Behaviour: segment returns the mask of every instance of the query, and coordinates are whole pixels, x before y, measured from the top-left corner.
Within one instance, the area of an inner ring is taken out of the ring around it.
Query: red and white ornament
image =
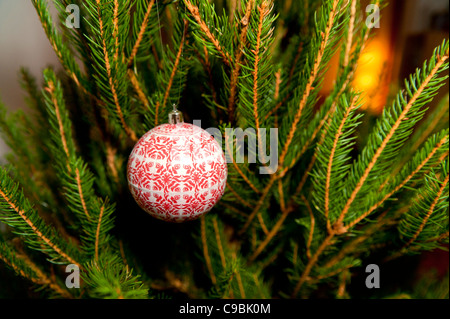
[[[222,149],[215,139],[206,131],[197,126],[182,122],[180,113],[176,110],[169,115],[170,124],[162,124],[147,132],[136,144],[129,158],[127,170],[127,177],[130,191],[140,207],[152,216],[162,220],[173,222],[182,222],[196,219],[209,211],[221,198],[225,190],[227,175],[227,167]]]

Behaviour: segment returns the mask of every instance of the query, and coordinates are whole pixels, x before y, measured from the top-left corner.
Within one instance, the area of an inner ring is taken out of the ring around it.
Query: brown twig
[[[177,54],[172,71],[170,76],[161,107],[165,109],[167,101],[169,97],[170,91],[172,87],[175,76],[182,57],[182,53],[186,42],[186,38],[188,29],[188,22],[185,18],[184,23],[184,28],[183,35]],[[159,108],[158,106],[155,110],[155,126],[158,125],[158,118],[159,114],[158,110]]]
[[[216,277],[213,270],[210,256],[209,255],[207,243],[206,234],[206,225],[205,218],[203,215],[200,220],[201,220],[201,238],[203,249],[203,255],[204,255],[207,268],[210,275],[211,280],[214,285],[217,283]]]
[[[355,96],[352,101],[345,114],[339,126],[335,136],[328,163],[327,170],[325,186],[324,204],[324,208],[325,212],[324,212],[326,220],[328,232],[331,233],[331,225],[329,217],[329,198],[331,178],[332,168],[334,159],[334,155],[340,138],[343,132],[344,126],[348,118],[353,110],[355,109],[358,96]]]
[[[135,132],[126,124],[120,104],[118,94],[115,86],[113,76],[112,78],[112,73],[108,50],[107,51],[106,39],[104,34],[103,21],[102,16],[100,10],[101,5],[100,0],[96,0],[97,4],[97,11],[99,22],[100,37],[102,38],[103,52],[105,60],[105,64],[109,85],[116,109],[117,114],[122,125],[126,133],[133,142],[137,142],[138,139]]]
[[[428,211],[422,221],[419,227],[415,233],[412,237],[405,245],[403,249],[405,249],[411,245],[417,238],[423,230],[429,219],[433,213],[435,207],[438,203],[441,198],[441,196],[443,192],[449,181],[449,176],[448,173],[442,184]]]
[[[359,191],[362,187],[373,168],[378,159],[389,142],[413,105],[438,71],[442,65],[448,57],[448,55],[443,55],[439,60],[426,78],[422,83],[415,93],[411,98],[386,136],[380,146],[375,153],[358,182],[355,188],[351,194],[337,220],[335,225],[338,227],[341,227],[343,221],[349,210],[351,205],[355,199]]]
[[[227,66],[231,66],[230,65],[231,58],[230,58],[228,53],[224,52],[219,42],[216,38],[211,32],[211,31],[207,25],[202,19],[199,12],[199,8],[197,6],[193,5],[191,1],[189,0],[185,0],[185,3],[187,8],[190,12],[198,24],[200,28],[211,42],[222,57],[222,58],[224,62]]]
[[[315,225],[315,218],[312,210],[310,206],[309,202],[303,194],[302,193],[301,198],[303,201],[304,202],[309,214],[311,222],[309,235],[308,238],[306,245],[306,254],[309,260],[310,258],[311,260],[311,250],[310,250],[313,238]]]
[[[346,227],[351,228],[365,218],[384,203],[385,201],[402,188],[429,162],[435,154],[446,141],[448,141],[448,135],[441,139],[438,143],[429,154],[416,168],[413,172],[409,175],[396,187],[390,192],[381,200],[373,205],[369,210],[353,221]]]
[[[239,45],[235,53],[235,58],[234,65],[233,69],[231,73],[230,84],[230,93],[228,101],[228,110],[229,122],[233,122],[234,116],[234,112],[237,90],[237,84],[241,68],[241,61],[246,43],[248,27],[249,27],[249,20],[254,0],[251,0],[247,3],[246,12],[244,16],[241,21],[243,27],[241,31],[239,41]]]
[[[25,212],[18,207],[16,205],[0,188],[0,195],[4,200],[23,220],[31,229],[36,235],[38,237],[54,251],[64,259],[70,263],[76,265],[81,268],[80,264],[78,263],[72,258],[64,252],[37,228],[33,223],[27,216]]]
[[[131,67],[140,45],[144,37],[145,31],[147,27],[149,21],[150,13],[155,2],[155,0],[151,0],[148,4],[147,10],[144,16],[144,18],[139,30],[139,32],[135,43],[132,48],[131,53],[128,59],[128,67]]]
[[[99,215],[98,221],[97,222],[97,226],[95,238],[95,260],[98,260],[99,254],[99,246],[100,234],[101,224],[103,216],[104,210],[104,205],[102,205]]]
[[[339,2],[338,0],[334,0],[332,8],[328,22],[324,33],[322,33],[322,40],[314,64],[312,68],[311,74],[306,85],[304,92],[296,113],[290,130],[285,144],[281,152],[279,163],[280,163],[280,166],[284,166],[284,160],[286,155],[293,140],[297,127],[302,115],[304,107],[305,107],[310,93],[313,88],[313,84],[316,79],[318,75],[323,56],[328,43],[333,24],[337,14],[337,5]]]

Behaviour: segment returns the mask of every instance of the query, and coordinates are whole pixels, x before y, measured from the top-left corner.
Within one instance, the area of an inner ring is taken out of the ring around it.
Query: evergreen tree
[[[444,39],[426,62],[405,80],[404,86],[371,125],[368,135],[358,139],[361,124],[369,116],[362,110],[361,93],[351,88],[357,62],[372,34],[358,1],[188,0],[53,0],[59,11],[59,21],[53,21],[46,0],[31,0],[64,71],[57,74],[51,67],[43,71],[44,85],[40,89],[26,68],[20,72],[31,113],[8,114],[0,103],[0,129],[12,152],[0,172],[0,222],[7,225],[0,238],[0,260],[14,273],[52,298],[155,298],[185,295],[191,298],[265,298],[352,297],[344,288],[370,257],[388,263],[391,259],[444,247],[449,235],[448,193],[449,161],[448,95],[433,111],[428,110],[431,100],[446,83],[450,42]],[[278,169],[270,174],[260,174],[259,168],[268,166],[259,155],[257,164],[237,161],[237,136],[221,145],[232,154],[224,197],[210,212],[198,220],[181,224],[170,224],[151,218],[138,207],[127,188],[126,161],[138,138],[157,125],[165,123],[174,103],[189,121],[201,118],[203,127],[219,127],[225,137],[226,128],[253,128],[258,142],[250,155],[269,153],[269,138],[262,129],[278,128]],[[326,96],[319,95],[330,60],[340,49],[339,69],[331,92]],[[66,287],[66,266],[70,264],[81,270],[80,290]],[[81,19],[79,29],[66,26],[68,4],[78,4]],[[411,296],[430,296],[430,292],[417,292]],[[371,1],[382,8],[381,0]],[[445,295],[440,285],[438,295]]]

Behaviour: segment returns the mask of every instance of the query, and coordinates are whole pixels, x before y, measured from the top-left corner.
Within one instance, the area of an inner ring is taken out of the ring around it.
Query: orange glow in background
[[[360,108],[375,115],[380,114],[387,102],[392,78],[394,58],[394,26],[393,15],[389,6],[381,11],[380,28],[376,28],[371,31],[372,35],[368,41],[357,63],[357,68],[353,78],[352,86],[355,91],[361,93],[361,100],[364,105]],[[333,88],[339,67],[339,57],[342,51],[338,50],[332,58],[329,63],[321,93],[322,97],[328,95]]]
[[[358,62],[358,66],[354,78],[352,85],[356,92],[362,92],[362,98],[364,104],[362,108],[370,112],[377,114],[381,113],[386,103],[389,92],[389,87],[392,71],[392,60],[388,40],[382,37],[374,37],[368,44],[362,53]]]

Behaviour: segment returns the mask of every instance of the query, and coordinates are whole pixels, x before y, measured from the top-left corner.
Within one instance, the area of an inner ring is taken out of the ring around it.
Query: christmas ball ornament
[[[182,222],[196,219],[209,211],[221,198],[225,190],[227,175],[227,167],[224,154],[221,147],[214,138],[206,131],[197,126],[183,122],[181,113],[175,109],[169,115],[169,123],[157,126],[142,136],[133,149],[128,161],[127,176],[130,191],[138,204],[142,209],[154,217],[171,222]]]

